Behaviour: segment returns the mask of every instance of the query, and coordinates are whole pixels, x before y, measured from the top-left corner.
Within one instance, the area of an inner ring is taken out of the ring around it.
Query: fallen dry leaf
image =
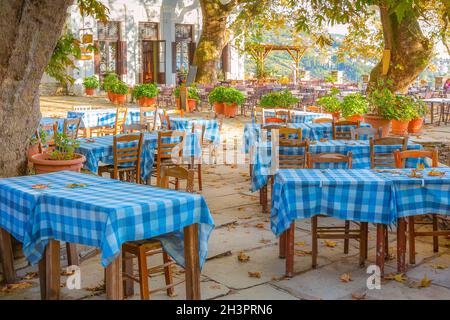
[[[296,246],[302,247],[306,245],[306,243],[304,242],[296,242],[295,245]]]
[[[36,185],[32,185],[31,188],[34,189],[45,189],[49,188],[49,185],[47,184],[34,184]]]
[[[86,288],[85,290],[93,292],[102,291],[106,291],[106,287],[105,283],[102,283],[100,284],[95,287]]]
[[[360,294],[354,293],[352,293],[352,299],[355,300],[364,300],[366,299],[366,295],[368,294],[364,293]]]
[[[351,276],[347,273],[345,273],[340,276],[340,280],[345,283],[347,283],[351,281],[352,281]]]
[[[38,272],[30,272],[25,275],[26,276],[21,277],[21,279],[25,280],[29,280],[34,279],[39,277],[39,276]]]
[[[284,275],[280,276],[274,276],[270,279],[273,281],[278,281],[285,280],[286,278],[286,276]]]
[[[261,278],[262,274],[261,272],[248,272],[248,276],[252,278]]]
[[[265,227],[266,226],[262,223],[259,223],[254,226],[255,227],[260,229],[264,229]]]
[[[211,289],[221,289],[221,286],[218,284],[210,286]]]
[[[252,216],[246,216],[244,217],[239,217],[238,219],[244,220],[248,220],[252,218]]]
[[[324,242],[325,246],[332,248],[336,247],[337,245],[337,243],[333,241],[329,240],[325,240]]]
[[[21,289],[25,289],[31,287],[32,287],[33,284],[30,282],[20,282],[18,283],[8,284],[0,288],[0,292],[10,293],[10,292]]]
[[[265,239],[263,239],[259,241],[260,243],[265,244],[271,243],[271,240]]]
[[[243,262],[248,262],[250,260],[250,256],[246,255],[245,253],[241,251],[238,256],[238,261]]]
[[[440,270],[443,270],[448,268],[448,265],[444,264],[434,264],[430,266],[434,269]]]
[[[425,275],[421,280],[419,286],[420,288],[424,288],[429,287],[432,281],[428,279],[427,275]]]
[[[406,275],[402,273],[396,273],[398,274],[392,273],[391,273],[386,276],[385,277],[386,280],[394,280],[401,283],[405,283],[408,279]]]

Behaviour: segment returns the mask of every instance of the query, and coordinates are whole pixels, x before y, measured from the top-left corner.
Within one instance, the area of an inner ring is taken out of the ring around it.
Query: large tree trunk
[[[423,35],[422,31],[416,18],[412,16],[405,16],[399,24],[396,14],[388,14],[388,9],[384,6],[380,6],[380,15],[383,28],[383,32],[385,48],[391,51],[391,56],[387,74],[383,75],[383,60],[372,70],[370,79],[369,90],[375,86],[379,80],[392,80],[392,85],[389,86],[393,92],[406,93],[409,86],[428,65],[433,53],[433,43]]]
[[[21,175],[26,172],[27,149],[29,145],[30,139],[38,126],[41,116],[39,108],[39,85],[45,68],[48,63],[61,32],[66,18],[66,13],[73,0],[1,0],[0,5],[0,143],[1,148],[0,157],[0,177],[7,177]]]
[[[198,68],[197,73],[196,82],[206,84],[212,84],[217,82],[217,65],[219,64],[223,48],[225,47],[228,41],[227,36],[227,20],[230,13],[236,6],[235,2],[233,1],[225,6],[220,3],[220,0],[200,0],[203,18],[203,27],[201,36],[194,57],[194,63]]]

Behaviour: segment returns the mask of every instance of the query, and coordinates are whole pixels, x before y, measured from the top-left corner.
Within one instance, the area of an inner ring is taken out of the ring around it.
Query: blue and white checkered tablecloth
[[[84,168],[94,173],[98,173],[98,165],[100,161],[106,164],[113,164],[113,136],[106,136],[90,139],[78,139],[80,142],[80,147],[75,150],[76,153],[83,154],[86,158]],[[141,175],[142,179],[147,180],[151,173],[154,162],[155,151],[157,150],[158,137],[158,133],[149,133],[144,133],[143,152],[141,156]],[[198,160],[201,156],[201,148],[199,134],[186,133],[183,151],[183,156],[185,161],[189,161],[192,157]],[[185,133],[180,131],[174,133],[171,143],[179,141],[179,136]],[[120,147],[129,147],[135,145],[136,142],[120,143]],[[128,164],[133,166],[133,163]],[[121,165],[126,166],[126,164]]]
[[[58,131],[61,132],[62,132],[64,123],[64,119],[60,118],[55,118],[43,117],[45,118],[41,118],[40,124],[49,135],[53,135],[53,125],[56,121],[58,124]]]
[[[192,130],[192,128],[195,124],[205,126],[205,132],[204,139],[211,142],[215,145],[220,145],[220,132],[219,123],[217,120],[201,119],[195,119],[175,117],[173,119],[171,116],[170,121],[172,126],[174,130]]]
[[[308,123],[308,128],[309,126],[311,130],[310,139],[311,140],[319,141],[321,139],[333,139],[332,127],[332,123]],[[337,132],[349,132],[353,126],[338,126],[337,128]],[[370,125],[365,123],[361,123],[360,126],[362,127],[366,127],[370,128],[371,126]]]
[[[350,140],[331,140],[327,142],[318,142],[315,144],[311,144],[309,152],[312,154],[325,153],[338,153],[346,155],[351,151],[353,153],[352,162],[353,169],[370,169],[371,165],[370,158],[370,146],[369,141],[365,140],[356,141]],[[261,142],[256,144],[254,158],[252,181],[252,192],[257,191],[267,184],[268,177],[274,174],[272,167],[272,145],[270,140],[265,143]],[[286,148],[280,147],[278,150],[279,154],[289,155],[298,154],[302,155],[304,152],[304,148]],[[375,146],[375,153],[388,153],[401,149],[401,146]],[[418,164],[423,162],[419,159],[408,159],[405,166],[411,168],[416,168]],[[345,164],[341,163],[331,164],[323,163],[319,168],[343,168]],[[421,145],[412,143],[407,145],[409,150],[416,150],[423,149]]]
[[[204,199],[201,195],[193,194],[127,183],[79,173],[60,172],[48,174],[0,180],[0,226],[23,242],[24,254],[33,265],[40,261],[49,239],[98,247],[102,250],[101,262],[105,267],[118,256],[123,242],[153,238],[160,239],[165,249],[177,263],[184,266],[184,245],[182,236],[183,228],[194,223],[199,223],[199,251],[200,263],[202,267],[207,255],[207,245],[210,234],[214,227],[214,223]],[[36,190],[31,188],[35,183],[50,184],[48,189]],[[79,188],[67,188],[68,183],[84,183],[87,187]]]
[[[446,171],[444,178],[427,176],[430,169],[423,170],[423,179],[406,177],[412,169],[392,170],[385,170],[392,172],[401,172],[405,175],[393,174],[374,170],[342,169],[282,169],[278,171],[275,177],[272,202],[271,223],[272,231],[278,236],[289,227],[292,222],[297,219],[309,218],[318,214],[322,214],[346,220],[388,224],[394,223],[400,217],[430,213],[445,214],[450,214],[450,168],[439,168],[438,171]]]
[[[278,236],[289,227],[292,222],[297,219],[308,218],[318,214],[322,214],[345,220],[359,221],[390,224],[395,220],[395,208],[393,202],[392,183],[376,173],[369,170],[319,169],[302,169],[298,170],[280,169],[275,176],[272,198],[271,227],[274,234]]]
[[[309,112],[296,110],[291,110],[291,122],[294,123],[309,123],[313,121],[314,119],[319,118],[332,118],[331,114]],[[264,118],[274,117],[275,115],[275,111],[270,110],[264,110]],[[285,118],[285,115],[284,117],[282,116],[281,118]]]
[[[92,109],[94,110],[78,111],[69,111],[67,114],[67,118],[81,118],[80,128],[89,128],[114,126],[116,118],[116,109]],[[126,125],[136,124],[140,124],[140,112],[139,108],[128,108],[127,118],[126,121]],[[157,125],[161,122],[158,116],[156,120]],[[158,114],[164,111],[158,108]]]

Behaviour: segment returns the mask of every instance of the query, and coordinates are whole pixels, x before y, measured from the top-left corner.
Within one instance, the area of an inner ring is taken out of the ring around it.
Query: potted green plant
[[[339,90],[335,88],[332,88],[331,91],[330,95],[324,96],[318,99],[317,100],[317,104],[323,108],[327,113],[332,114],[334,120],[335,119],[336,120],[340,118],[340,114],[342,109],[342,101],[338,98]]]
[[[77,140],[69,138],[65,133],[55,133],[55,148],[53,152],[37,154],[33,155],[30,160],[33,164],[37,174],[61,171],[66,170],[80,172],[82,166],[86,159],[83,155],[75,153],[75,149],[79,147],[80,143]]]
[[[32,156],[39,153],[39,144],[44,145],[46,144],[47,132],[40,127],[39,130],[39,137],[35,135],[31,138],[30,143],[30,145],[28,151],[28,159],[30,160]]]
[[[367,113],[368,109],[368,102],[366,98],[362,95],[358,93],[353,93],[355,94],[350,94],[344,97],[342,102],[341,109],[343,117],[350,121],[363,121],[364,119],[363,115]]]
[[[369,112],[364,115],[364,121],[372,126],[372,127],[377,129],[380,128],[382,129],[382,137],[387,136],[389,132],[391,124],[391,114],[395,106],[395,95],[392,91],[387,88],[384,81],[379,81],[375,87],[368,93],[367,97],[369,104]]]
[[[299,102],[299,99],[295,98],[290,91],[286,90],[282,91],[271,92],[262,96],[260,102],[260,107],[269,109],[274,108],[272,109],[278,108],[289,109]]]
[[[412,97],[408,96],[401,96],[399,95],[395,97],[395,103],[393,108],[389,108],[387,118],[392,120],[392,125],[391,132],[396,135],[406,135],[408,131],[408,125],[411,120],[416,117],[417,113],[416,114],[415,103]]]
[[[111,88],[113,95],[113,103],[118,104],[125,104],[126,102],[126,98],[129,91],[129,88],[127,84],[121,81],[117,81],[117,82],[112,84]]]
[[[230,117],[236,117],[237,113],[238,107],[239,106],[244,102],[245,98],[244,94],[240,91],[234,88],[227,88],[224,92],[224,112],[225,116]]]
[[[156,104],[158,93],[159,95],[159,90],[157,86],[156,85],[152,83],[147,83],[149,84],[144,84],[138,85],[133,88],[133,95],[134,97],[138,102],[140,106],[151,106]]]
[[[423,128],[424,119],[428,110],[428,107],[426,103],[420,99],[419,98],[415,98],[414,100],[415,104],[415,115],[413,119],[409,122],[408,127],[408,132],[413,134],[417,134],[421,132],[422,126]]]
[[[224,102],[225,102],[224,98],[224,94],[227,89],[226,87],[222,86],[217,86],[212,90],[208,96],[208,99],[210,103],[214,105],[215,113],[218,114],[224,114]]]
[[[200,94],[199,90],[196,85],[197,84],[193,84],[188,87],[188,107],[190,112],[192,112],[200,101]],[[176,87],[174,91],[174,95],[176,99],[176,104],[178,109],[181,109],[180,90],[183,87],[185,87],[185,83],[180,86]]]
[[[113,73],[108,73],[103,80],[103,87],[104,91],[106,91],[108,95],[108,99],[112,102],[113,102],[113,97],[112,88],[113,84],[114,84],[119,81],[117,74]]]
[[[92,77],[88,77],[84,78],[83,83],[83,84],[85,88],[86,95],[91,96],[95,95],[94,94],[95,89],[99,88],[99,81],[96,76],[90,76]]]

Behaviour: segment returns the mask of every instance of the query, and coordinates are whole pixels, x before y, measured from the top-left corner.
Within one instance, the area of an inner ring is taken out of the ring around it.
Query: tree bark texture
[[[416,18],[412,16],[405,16],[401,22],[398,22],[397,16],[393,13],[389,14],[387,8],[380,6],[380,14],[383,30],[385,49],[391,50],[391,57],[388,71],[386,75],[382,75],[383,61],[380,61],[371,72],[369,90],[374,87],[379,80],[385,80],[390,79],[393,83],[389,88],[394,92],[406,93],[409,86],[428,65],[433,53],[433,44],[431,40],[426,38],[423,33]]]
[[[227,30],[227,20],[229,15],[237,5],[235,1],[231,1],[228,5],[222,5],[219,0],[199,0],[201,5],[203,20],[203,27],[201,36],[194,57],[194,63],[198,68],[197,73],[196,82],[204,84],[212,84],[217,82],[217,65],[219,64],[222,52],[228,41]]]
[[[27,149],[32,136],[39,124],[41,116],[39,108],[39,84],[62,30],[66,17],[68,8],[74,0],[1,0],[0,5],[0,145],[0,177],[7,177],[26,174]]]

